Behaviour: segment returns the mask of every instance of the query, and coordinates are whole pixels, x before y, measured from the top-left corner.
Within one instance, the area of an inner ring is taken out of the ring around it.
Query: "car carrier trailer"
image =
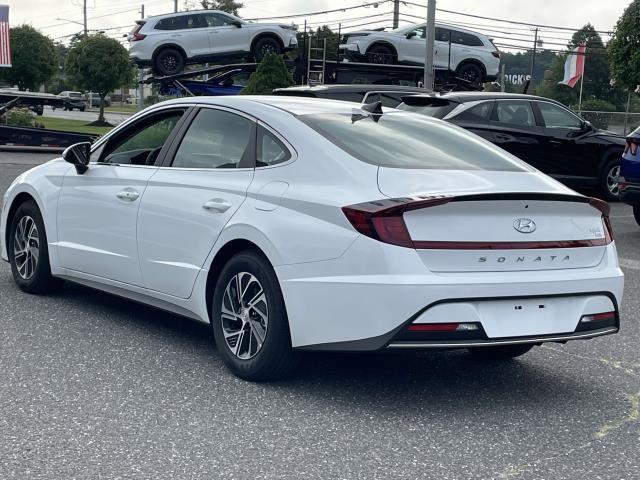
[[[51,130],[41,128],[16,126],[0,124],[0,148],[17,149],[36,149],[61,150],[73,144],[95,140],[96,136],[82,133]],[[31,92],[24,92],[9,90],[0,90],[0,117],[12,108],[22,106],[41,106],[62,107],[64,102],[62,98],[56,95]]]

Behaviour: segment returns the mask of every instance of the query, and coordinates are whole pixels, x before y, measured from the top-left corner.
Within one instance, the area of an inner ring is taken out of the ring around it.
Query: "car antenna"
[[[359,120],[370,117],[377,123],[383,114],[382,103],[381,101],[378,101],[366,104],[362,104],[359,111],[355,109],[352,114],[352,124]],[[359,113],[360,111],[368,112],[366,114]]]

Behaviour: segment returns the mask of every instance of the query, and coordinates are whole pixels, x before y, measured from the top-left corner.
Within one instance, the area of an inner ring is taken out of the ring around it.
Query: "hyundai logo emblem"
[[[513,225],[514,229],[521,233],[526,234],[534,232],[536,229],[536,225],[534,221],[530,219],[526,218],[519,218],[514,221]]]

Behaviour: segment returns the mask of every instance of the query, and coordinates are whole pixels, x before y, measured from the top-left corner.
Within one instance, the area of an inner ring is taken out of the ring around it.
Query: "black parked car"
[[[617,180],[619,173],[620,158],[624,150],[625,138],[613,133],[597,129],[560,103],[546,98],[529,95],[481,92],[460,92],[434,96],[428,95],[405,97],[398,108],[425,114],[454,123],[475,133],[510,152],[538,169],[571,187],[579,189],[597,188],[607,200],[617,199],[619,191]]]
[[[332,84],[328,85],[303,86],[275,89],[272,94],[278,95],[322,98],[363,103],[369,103],[377,101],[381,101],[384,107],[388,107],[395,108],[401,103],[404,96],[425,93],[424,89],[416,87],[393,85],[363,84]]]

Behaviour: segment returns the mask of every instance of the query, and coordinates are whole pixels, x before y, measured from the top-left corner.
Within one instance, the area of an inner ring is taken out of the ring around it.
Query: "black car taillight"
[[[406,198],[398,199],[388,199],[343,207],[342,210],[354,229],[363,235],[385,243],[411,248],[416,248],[404,221],[403,214],[408,211],[445,204],[451,201],[453,197],[425,197],[417,199]]]
[[[601,212],[606,244],[608,244],[612,242],[614,238],[613,230],[611,224],[609,216],[610,214],[610,207],[608,203],[602,200],[595,198],[591,198],[589,202],[591,206],[595,208]]]

